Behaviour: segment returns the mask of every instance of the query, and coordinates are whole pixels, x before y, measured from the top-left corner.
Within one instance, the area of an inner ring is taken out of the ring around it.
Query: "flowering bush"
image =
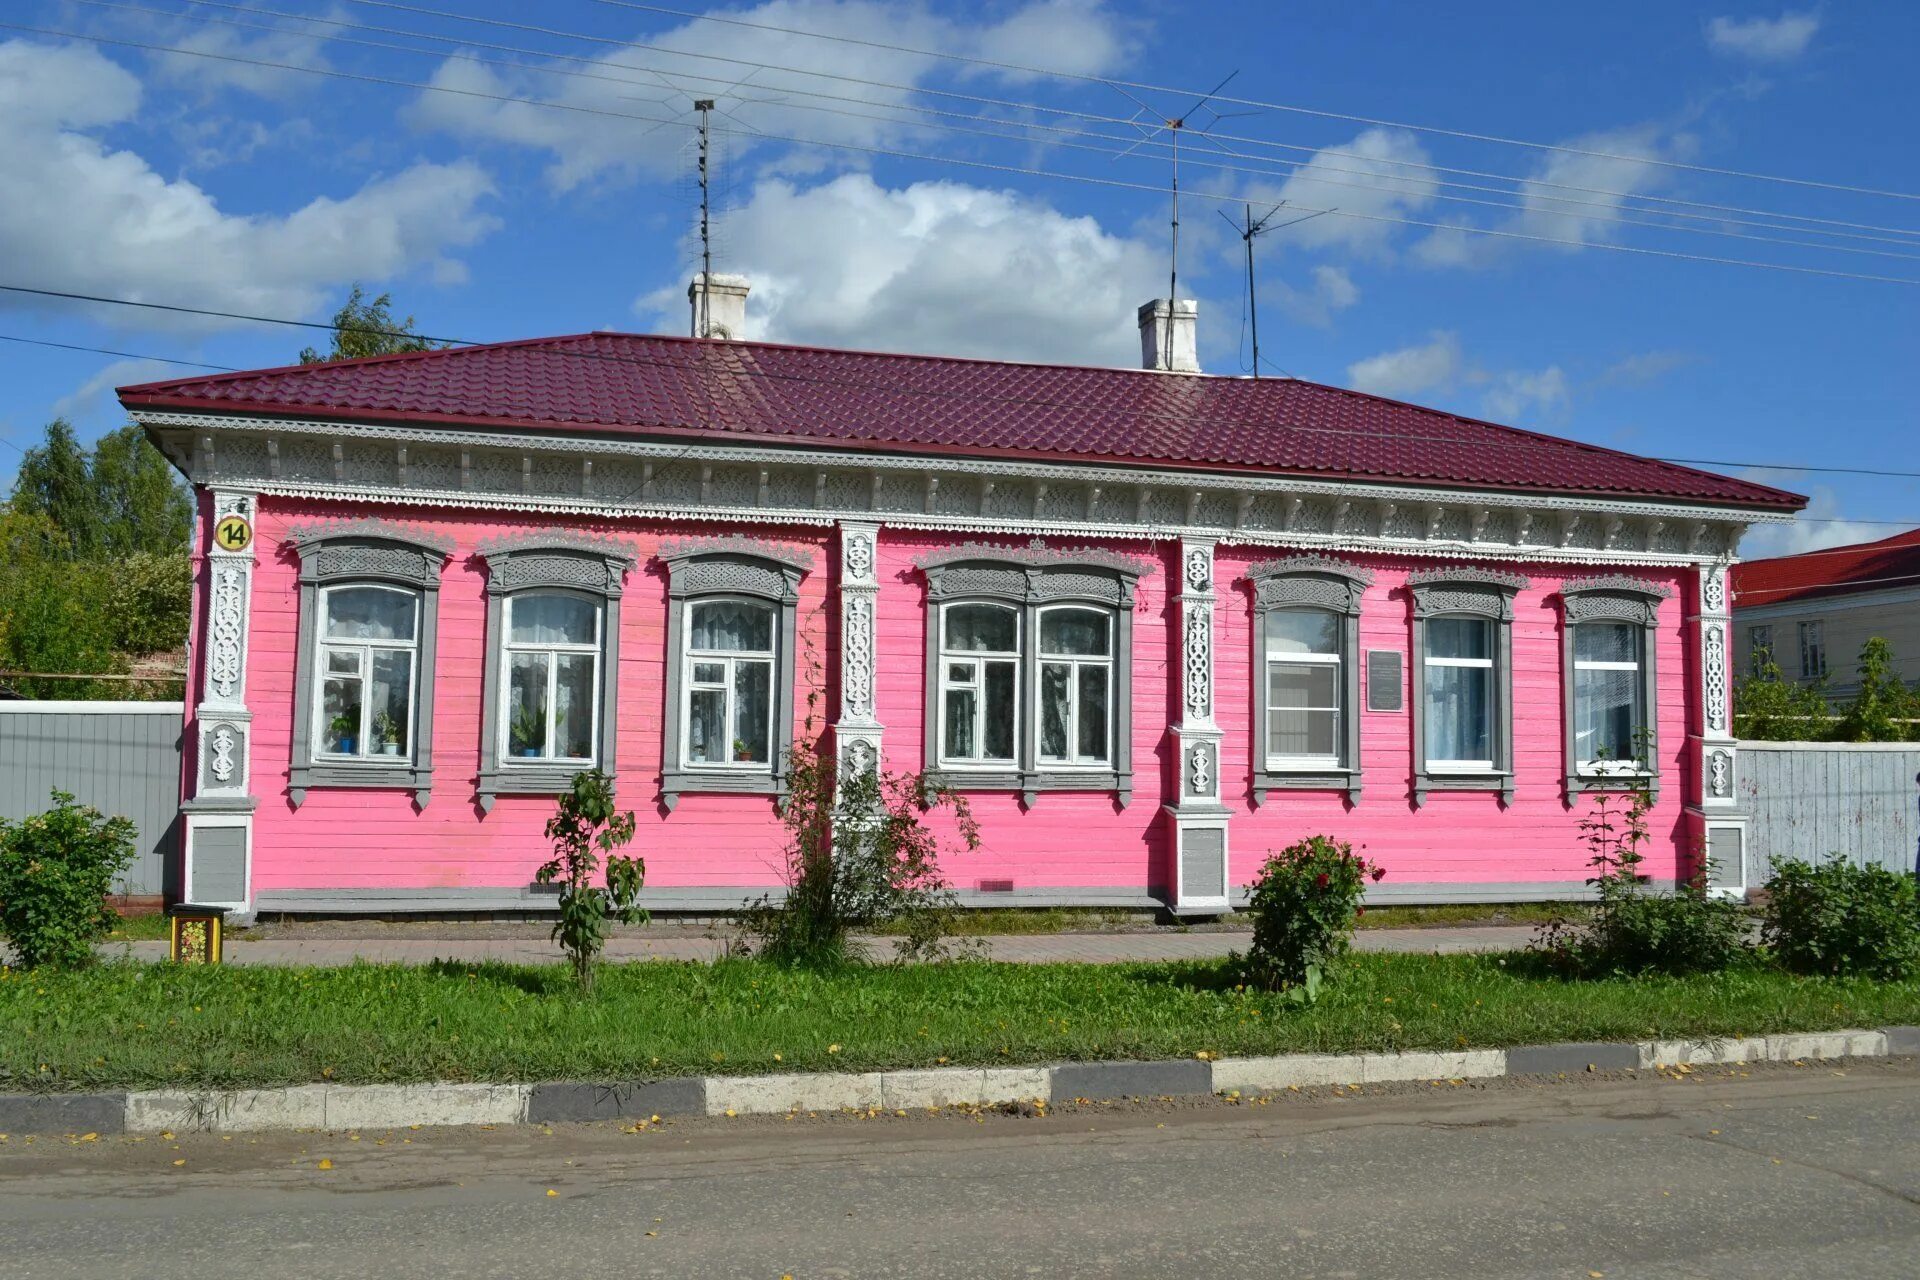
[[[123,817],[107,818],[90,806],[76,804],[74,795],[54,789],[52,809],[12,824],[0,819],[0,936],[10,943],[22,967],[76,968],[91,962],[94,947],[120,918],[105,900],[116,878],[136,859],[134,823]]]
[[[1920,895],[1914,874],[1854,865],[1839,857],[1817,866],[1796,858],[1778,864],[1767,883],[1762,937],[1784,967],[1803,973],[1830,975],[1863,975],[1897,982],[1920,974]]]
[[[1382,879],[1385,871],[1353,851],[1350,844],[1317,834],[1269,856],[1251,887],[1250,911],[1254,918],[1252,946],[1240,963],[1243,981],[1260,989],[1292,993],[1294,999],[1310,1004],[1335,964],[1347,952],[1367,883]]]

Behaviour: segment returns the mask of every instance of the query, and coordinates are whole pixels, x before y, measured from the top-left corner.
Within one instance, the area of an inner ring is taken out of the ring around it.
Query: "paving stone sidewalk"
[[[421,964],[441,959],[469,962],[554,963],[562,954],[540,931],[521,938],[326,938],[228,939],[226,961],[238,964],[342,966],[356,961]],[[1164,933],[1102,932],[996,936],[979,939],[985,959],[1019,963],[1105,963],[1215,958],[1249,947],[1250,932],[1182,932],[1170,930]],[[1354,938],[1355,950],[1400,953],[1450,953],[1502,951],[1523,948],[1533,935],[1533,926],[1503,926],[1359,931]],[[613,937],[604,952],[608,960],[713,960],[726,946],[719,937],[680,934],[660,937]],[[100,950],[108,959],[124,955],[143,962],[166,958],[165,942],[110,943]]]

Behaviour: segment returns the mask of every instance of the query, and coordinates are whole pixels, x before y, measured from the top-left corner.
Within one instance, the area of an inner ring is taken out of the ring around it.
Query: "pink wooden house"
[[[1729,704],[1727,571],[1746,526],[1789,518],[1802,499],[1758,485],[1331,387],[1198,374],[1189,303],[1141,307],[1143,369],[1093,369],[827,350],[738,341],[746,288],[720,277],[708,299],[712,338],[599,333],[124,387],[120,399],[196,487],[201,517],[183,869],[185,895],[247,912],[531,912],[551,901],[530,886],[556,790],[589,764],[608,770],[638,815],[653,908],[728,909],[778,884],[785,750],[799,735],[820,734],[847,768],[928,771],[967,793],[984,839],[944,868],[966,903],[1226,909],[1268,852],[1316,831],[1354,841],[1388,869],[1374,901],[1520,900],[1576,896],[1587,872],[1579,818],[1651,739],[1656,876],[1689,876],[1709,853],[1722,888],[1745,885]]]

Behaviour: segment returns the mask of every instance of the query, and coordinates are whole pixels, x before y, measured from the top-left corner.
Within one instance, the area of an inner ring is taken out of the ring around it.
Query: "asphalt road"
[[[7,1277],[562,1277],[1081,1276],[1522,1277],[1912,1277],[1920,1273],[1920,1064],[1900,1061],[1708,1071],[1683,1078],[1619,1077],[1285,1095],[1273,1102],[1070,1109],[1048,1116],[697,1120],[627,1133],[612,1125],[507,1130],[81,1140],[11,1138],[0,1144],[0,1275]]]

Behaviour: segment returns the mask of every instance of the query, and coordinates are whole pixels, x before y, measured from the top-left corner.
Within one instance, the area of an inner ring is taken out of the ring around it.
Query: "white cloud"
[[[84,421],[106,406],[108,397],[116,387],[189,374],[194,370],[165,362],[136,358],[113,361],[87,379],[73,391],[55,401],[50,416]]]
[[[1458,334],[1450,331],[1435,331],[1427,343],[1406,347],[1373,356],[1348,365],[1347,383],[1356,390],[1397,399],[1412,399],[1424,393],[1448,389],[1458,382],[1464,372],[1464,358]]]
[[[1552,421],[1563,419],[1571,406],[1571,390],[1563,371],[1557,365],[1536,371],[1508,371],[1493,377],[1491,386],[1483,395],[1486,416],[1500,422],[1518,424],[1536,417]]]
[[[1735,472],[1740,479],[1806,494],[1809,503],[1791,525],[1762,525],[1752,528],[1742,542],[1738,552],[1743,559],[1761,559],[1878,540],[1900,531],[1886,525],[1847,520],[1838,493],[1825,484],[1806,485],[1809,472],[1760,468],[1750,468]]]
[[[1360,292],[1345,268],[1322,264],[1313,267],[1309,274],[1310,284],[1304,288],[1296,287],[1283,281],[1276,286],[1278,305],[1292,318],[1302,323],[1323,328],[1330,325],[1334,313],[1356,305],[1360,298]]]
[[[913,100],[914,92],[831,78],[837,76],[917,88],[935,72],[932,59],[865,44],[839,43],[764,29],[691,21],[662,33],[635,37],[647,48],[617,49],[587,66],[572,62],[553,65],[572,74],[557,87],[549,74],[496,70],[460,54],[440,64],[430,82],[441,88],[538,100],[573,110],[428,92],[408,109],[412,123],[478,141],[525,147],[550,153],[547,182],[561,193],[594,181],[623,181],[688,172],[693,98],[713,97],[725,113],[712,119],[736,155],[758,146],[753,131],[869,147],[927,134],[922,118],[887,110]],[[885,4],[872,0],[772,0],[728,16],[757,23],[910,48],[926,48],[1013,62],[1043,62],[1083,74],[1099,74],[1118,66],[1131,44],[1127,25],[1092,0],[1037,0],[995,24],[949,21],[919,4]],[[863,100],[833,101],[808,94]]]
[[[1161,257],[1145,244],[1106,232],[1092,217],[1071,217],[1032,197],[949,182],[921,182],[902,189],[883,188],[866,174],[849,174],[809,188],[781,179],[764,179],[726,227],[731,251],[723,267],[751,278],[747,335],[754,338],[986,358],[1124,365],[1137,363],[1136,307],[1163,287]],[[636,308],[671,332],[685,331],[684,281],[674,281],[638,300]]]
[[[1798,57],[1805,51],[1821,24],[1818,13],[1788,11],[1776,19],[1716,17],[1707,24],[1706,37],[1710,49],[1721,55],[1761,62],[1784,62]]]
[[[447,254],[477,241],[497,225],[479,206],[493,189],[488,177],[475,163],[417,164],[341,197],[319,197],[283,215],[229,213],[192,181],[164,178],[135,152],[110,149],[89,132],[136,118],[141,102],[140,84],[129,72],[91,49],[10,41],[0,44],[0,164],[12,190],[32,197],[0,201],[0,255],[24,281],[70,290],[276,315],[310,315],[352,279],[378,281],[424,267],[442,278],[459,270]],[[200,322],[124,312],[101,319],[121,327],[206,327]]]
[[[164,23],[166,44],[195,53],[150,53],[156,79],[176,88],[208,95],[223,89],[233,89],[263,97],[284,98],[306,93],[319,85],[323,77],[250,64],[241,59],[320,68],[328,67],[325,42],[315,32],[287,30],[250,35],[235,27]]]
[[[1684,351],[1670,350],[1653,350],[1628,355],[1615,362],[1594,379],[1592,385],[1596,387],[1638,387],[1650,385],[1664,378],[1669,374],[1696,362],[1700,358]]]
[[[1246,194],[1255,205],[1285,203],[1302,211],[1339,209],[1276,231],[1264,243],[1290,248],[1323,249],[1338,247],[1356,251],[1379,250],[1397,233],[1396,224],[1354,215],[1392,218],[1427,210],[1439,188],[1427,154],[1409,131],[1371,127],[1347,143],[1316,152],[1281,184],[1254,184]]]

